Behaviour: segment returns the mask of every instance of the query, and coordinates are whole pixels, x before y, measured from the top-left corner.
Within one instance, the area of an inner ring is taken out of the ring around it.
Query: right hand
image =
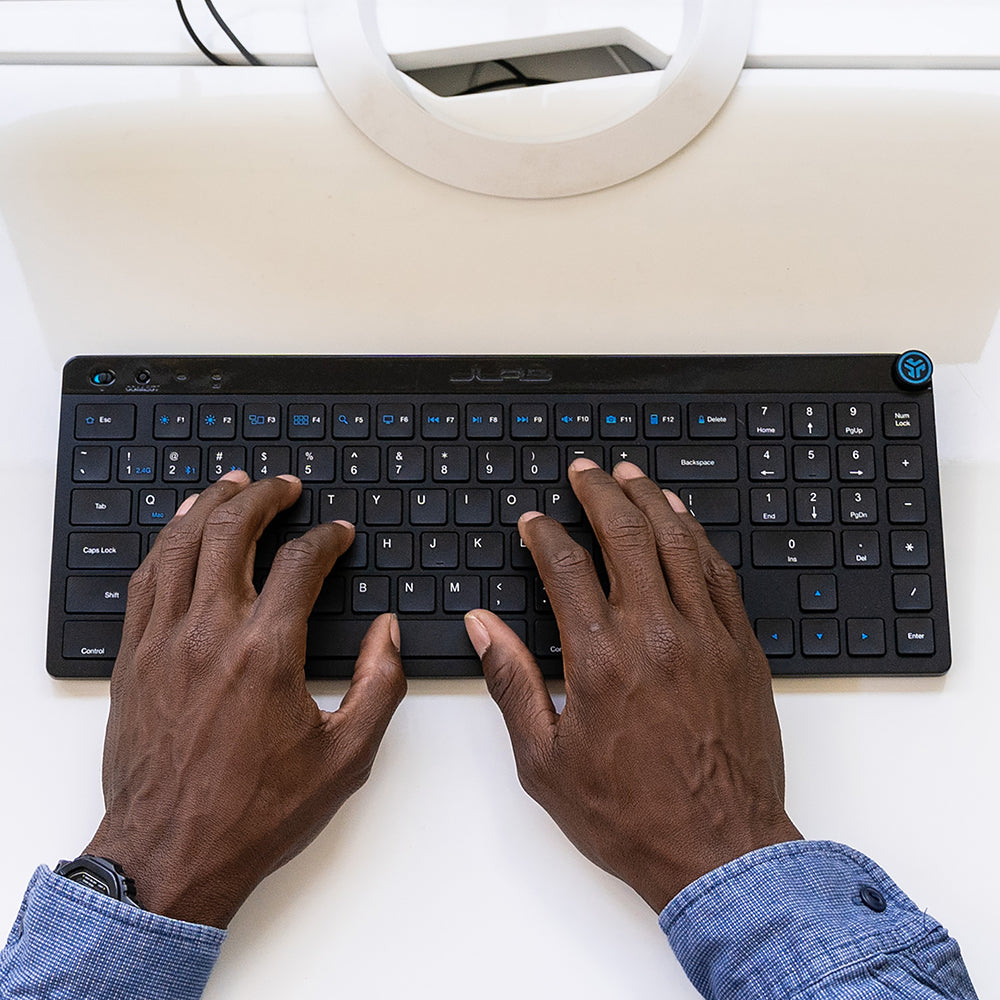
[[[557,715],[535,660],[514,632],[488,611],[477,610],[466,616],[470,637],[481,657],[488,686],[507,723],[521,784],[547,811],[585,856],[634,887],[656,912],[696,878],[752,850],[802,837],[785,813],[782,749],[768,665],[745,614],[735,573],[709,543],[703,530],[674,494],[666,495],[633,465],[622,463],[611,477],[587,460],[577,459],[569,475],[603,550],[611,591],[606,599],[589,554],[556,521],[534,512],[521,517],[520,532],[532,554],[556,617],[562,642],[566,695],[564,711]]]

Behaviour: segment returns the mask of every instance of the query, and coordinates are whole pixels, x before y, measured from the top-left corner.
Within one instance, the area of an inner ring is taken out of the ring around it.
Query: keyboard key
[[[458,406],[454,404],[424,404],[421,413],[421,432],[424,438],[431,439],[454,439],[458,437],[459,429],[459,417]]]
[[[454,498],[455,508],[455,524],[463,526],[472,526],[489,525],[492,521],[492,491],[488,489],[470,489],[457,491]]]
[[[334,405],[332,413],[332,427],[333,437],[339,439],[367,439],[370,435],[370,408],[368,404],[346,404],[340,403]]]
[[[69,621],[64,624],[62,652],[65,659],[103,659],[112,660],[118,655],[121,639],[122,621]]]
[[[755,488],[750,491],[751,517],[751,522],[755,524],[786,524],[788,519],[788,502],[786,489],[780,488]]]
[[[934,623],[931,618],[901,618],[896,620],[896,644],[898,655],[907,656],[918,656],[931,655],[935,652]]]
[[[735,524],[739,522],[739,490],[724,488],[698,488],[696,489],[682,489],[679,495],[692,515],[703,525],[718,524]]]
[[[920,445],[890,445],[885,448],[886,477],[890,480],[921,480],[923,476],[923,464],[922,451]]]
[[[847,644],[848,655],[853,657],[864,656],[884,656],[886,651],[884,620],[874,618],[849,618],[846,622]]]
[[[426,614],[433,613],[436,609],[436,578],[428,576],[418,576],[414,577],[400,577],[398,581],[397,596],[397,606],[400,613],[417,613]]]
[[[628,462],[635,465],[648,475],[649,467],[648,449],[644,446],[616,444],[609,449],[609,472],[620,462]]]
[[[894,609],[901,611],[928,611],[932,608],[930,576],[924,574],[893,574],[893,593]]]
[[[356,447],[344,447],[341,465],[341,477],[347,482],[376,482],[379,478],[379,448],[375,447],[360,446]]]
[[[492,445],[477,447],[477,479],[481,482],[512,482],[515,476],[515,451],[512,446],[502,445]]]
[[[538,509],[538,495],[536,489],[504,489],[499,492],[500,523],[508,525],[516,524],[521,514]]]
[[[76,489],[72,491],[71,504],[70,523],[77,525],[128,525],[131,520],[131,503],[132,495],[129,490],[97,489]]]
[[[878,519],[877,490],[869,488],[841,488],[840,493],[840,520],[845,524],[875,523]]]
[[[830,452],[828,446],[794,446],[793,451],[793,475],[796,480],[805,481],[828,481],[831,477]]]
[[[842,439],[864,439],[871,438],[874,433],[874,426],[871,403],[837,403],[835,408],[836,435]]]
[[[169,489],[148,489],[140,492],[138,496],[138,524],[143,525],[163,525],[173,517],[177,507],[177,494],[175,490]]]
[[[559,448],[555,446],[526,446],[521,449],[522,478],[528,482],[555,482],[560,478],[559,457]]]
[[[577,458],[583,458],[594,462],[600,467],[604,467],[604,450],[603,446],[597,445],[579,445],[566,447],[566,456],[567,470]]]
[[[504,564],[505,535],[500,532],[474,532],[466,535],[466,567],[470,569],[495,569],[502,568]]]
[[[838,474],[840,479],[846,481],[869,481],[875,479],[876,474],[874,448],[869,445],[860,445],[856,446],[842,445],[837,447]]]
[[[748,438],[776,438],[784,436],[784,408],[779,402],[747,404],[747,421],[746,430]]]
[[[584,519],[582,507],[569,486],[546,489],[545,494],[544,514],[566,525],[581,523]]]
[[[357,614],[380,614],[389,611],[389,600],[390,578],[386,576],[357,576],[351,581],[352,607],[353,612]]]
[[[764,652],[767,657],[791,657],[794,653],[794,629],[792,619],[758,619],[755,623],[755,634]]]
[[[140,535],[136,533],[112,532],[71,532],[69,536],[67,566],[71,569],[106,570],[115,569],[136,569],[140,561]]]
[[[375,568],[380,569],[411,569],[413,565],[413,536],[408,532],[376,533],[375,540]]]
[[[734,404],[705,402],[689,404],[688,409],[689,436],[693,438],[732,438],[736,436],[736,409]]]
[[[811,524],[816,525],[833,523],[833,508],[832,491],[824,486],[814,488],[796,488],[795,493],[796,521],[800,524]]]
[[[510,436],[514,439],[545,439],[548,435],[548,405],[543,403],[512,403],[510,409]]]
[[[162,463],[162,478],[167,481],[174,482],[197,482],[201,477],[200,467],[201,463],[201,448],[184,446],[173,448],[164,448]]]
[[[444,525],[447,520],[447,491],[443,489],[431,489],[429,490],[411,490],[410,495],[410,522],[415,525]]]
[[[752,532],[751,540],[754,567],[831,567],[835,565],[834,542],[834,533],[830,531],[773,531],[760,530]]]
[[[890,532],[891,561],[894,566],[907,567],[924,567],[928,565],[929,561],[928,536],[926,531],[920,530],[899,530]]]
[[[632,439],[636,437],[637,430],[636,419],[636,409],[634,404],[617,404],[601,403],[599,409],[599,429],[600,437],[606,439]]]
[[[660,482],[674,484],[695,481],[729,481],[737,479],[737,451],[735,447],[723,445],[669,445],[656,447],[656,459],[657,477]]]
[[[294,440],[320,440],[326,437],[326,406],[322,404],[309,404],[293,403],[288,406],[287,415],[287,437]]]
[[[724,559],[735,568],[739,568],[742,564],[742,545],[740,532],[707,528],[706,533],[708,540]]]
[[[376,411],[376,427],[377,437],[381,439],[412,439],[415,433],[413,404],[378,404]]]
[[[192,433],[191,420],[191,406],[187,404],[157,404],[154,410],[153,437],[159,439],[167,439],[186,440],[190,438]]]
[[[217,481],[224,475],[232,471],[247,470],[246,457],[246,449],[241,446],[222,446],[208,449],[208,478],[211,483]]]
[[[244,438],[255,439],[274,439],[279,437],[281,422],[281,405],[271,401],[244,405],[242,434]]]
[[[814,619],[801,622],[801,646],[803,655],[809,657],[831,657],[839,655],[840,649],[838,622],[834,619]]]
[[[482,606],[481,589],[481,579],[477,576],[445,576],[443,583],[444,592],[443,605],[445,612],[465,613]]]
[[[111,448],[107,446],[88,446],[76,446],[73,451],[73,463],[72,478],[74,482],[106,482],[110,480],[111,472]]]
[[[119,448],[118,459],[118,480],[124,482],[144,482],[153,481],[156,468],[156,448],[149,446],[124,446]]]
[[[346,580],[340,575],[329,575],[323,585],[314,607],[314,613],[325,614],[343,614],[346,604]]]
[[[907,403],[889,403],[883,404],[883,425],[885,436],[889,438],[915,438],[920,436],[920,425],[919,404],[909,402]]]
[[[766,446],[751,446],[748,450],[748,472],[750,480],[759,481],[777,481],[784,480],[786,475],[785,450],[781,445],[768,445]]]
[[[77,576],[67,578],[65,608],[68,613],[97,613],[124,614],[126,603],[129,576],[91,576],[81,577]]]
[[[297,457],[297,475],[304,482],[328,483],[334,481],[336,468],[336,448],[329,446],[308,445],[299,447]]]
[[[924,488],[919,487],[888,488],[887,494],[890,522],[899,524],[914,523],[923,523],[926,519],[926,504]]]
[[[402,491],[394,489],[370,489],[365,491],[364,511],[365,523],[369,525],[398,525],[402,523]]]
[[[592,409],[589,403],[578,403],[572,404],[560,403],[555,406],[555,429],[557,438],[566,439],[590,438],[592,434]]]
[[[235,438],[237,429],[236,406],[232,404],[221,404],[209,403],[200,405],[198,409],[198,438],[205,440],[231,440]]]
[[[318,494],[319,504],[319,523],[328,523],[338,520],[343,520],[353,524],[357,524],[358,518],[358,494],[355,489],[321,489]]]
[[[75,414],[75,437],[80,440],[120,439],[124,440],[133,439],[135,432],[135,406],[130,404],[77,404]]]
[[[879,536],[877,531],[865,531],[845,530],[842,534],[842,552],[844,565],[850,567],[876,567],[880,565],[880,557]]]
[[[421,536],[421,567],[425,569],[453,569],[459,567],[459,535],[454,532],[423,532]]]
[[[488,583],[488,609],[499,615],[511,613],[524,613],[527,609],[526,582],[523,576],[490,576]]]
[[[497,439],[503,437],[504,428],[502,404],[494,403],[470,403],[466,408],[466,436],[471,439]]]
[[[387,471],[389,480],[397,482],[421,482],[425,475],[425,449],[421,446],[402,446],[390,448],[387,455]]]
[[[432,479],[437,482],[467,482],[470,477],[470,449],[465,446],[448,445],[434,447],[432,461]]]
[[[838,604],[837,589],[837,577],[832,574],[801,574],[798,582],[799,594],[799,607],[803,612],[836,611]]]
[[[794,403],[791,407],[791,417],[792,435],[796,438],[824,438],[829,435],[828,408],[825,403],[815,402],[811,403]]]
[[[356,532],[353,543],[338,562],[338,568],[366,569],[368,565],[368,535],[363,532]]]
[[[670,439],[679,438],[682,432],[680,406],[676,404],[645,404],[644,409],[644,418],[643,433],[647,438],[656,439]]]

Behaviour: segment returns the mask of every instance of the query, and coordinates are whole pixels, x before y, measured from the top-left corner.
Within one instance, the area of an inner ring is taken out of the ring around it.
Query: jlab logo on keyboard
[[[475,365],[470,369],[465,369],[452,375],[449,380],[452,383],[459,384],[475,382],[486,383],[517,382],[533,384],[552,382],[553,376],[551,372],[542,368],[513,368],[485,369]]]

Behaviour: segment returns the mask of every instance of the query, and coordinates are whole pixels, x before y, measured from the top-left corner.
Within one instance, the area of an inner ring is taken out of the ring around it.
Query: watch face
[[[82,869],[73,872],[67,876],[71,880],[77,883],[107,896],[112,896],[111,888],[108,884],[86,869]]]

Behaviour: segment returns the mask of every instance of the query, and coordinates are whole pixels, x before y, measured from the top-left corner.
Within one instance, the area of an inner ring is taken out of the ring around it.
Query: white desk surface
[[[447,191],[383,159],[340,120],[312,70],[231,70],[0,67],[0,331],[7,358],[0,408],[0,516],[5,524],[0,602],[7,679],[0,703],[0,748],[6,763],[0,902],[11,921],[33,866],[75,854],[86,844],[102,812],[99,775],[108,683],[52,681],[43,666],[60,364],[69,353],[276,350],[343,352],[644,351],[928,348],[939,362],[935,379],[954,656],[952,672],[937,679],[782,680],[774,683],[787,761],[788,811],[807,837],[840,839],[871,855],[959,938],[981,997],[1000,996],[996,930],[1000,672],[996,660],[999,467],[995,399],[1000,376],[1000,213],[995,186],[1000,140],[975,123],[996,113],[997,76],[938,95],[926,79],[907,78],[937,111],[957,101],[937,138],[922,145],[902,77],[892,129],[879,118],[868,135],[879,155],[837,159],[837,142],[866,116],[830,112],[827,78],[806,79],[831,128],[756,128],[775,100],[760,77],[749,79],[711,130],[675,161],[613,194],[533,207]],[[501,720],[481,681],[414,681],[382,747],[372,778],[307,852],[263,884],[237,917],[207,995],[212,998],[449,998],[694,996],[647,907],[630,891],[583,860],[518,786]],[[330,682],[314,687],[323,706],[335,705],[344,687]],[[596,229],[600,237],[553,261],[554,250]],[[667,240],[668,221],[687,246]]]

